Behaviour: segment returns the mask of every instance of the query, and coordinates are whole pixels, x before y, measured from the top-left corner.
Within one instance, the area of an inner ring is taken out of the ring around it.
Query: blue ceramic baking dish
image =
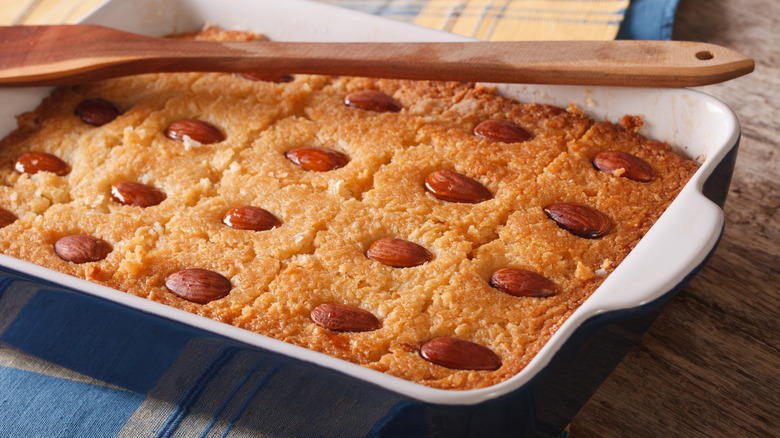
[[[242,418],[248,431],[268,436],[557,436],[651,323],[664,304],[699,271],[718,244],[724,225],[723,206],[736,158],[740,132],[735,114],[721,102],[695,90],[594,87],[499,85],[500,92],[515,99],[566,106],[573,102],[595,120],[618,120],[627,114],[641,114],[645,123],[640,132],[649,137],[668,141],[676,151],[702,163],[700,169],[649,233],[602,285],[562,326],[526,368],[508,380],[487,388],[463,391],[433,389],[320,354],[4,256],[0,256],[0,309],[6,318],[0,325],[0,339],[4,344],[124,390],[157,397],[158,401],[194,410],[207,401],[225,400],[236,395],[240,386],[208,384],[221,373],[256,380],[255,390],[244,398],[253,415]],[[460,37],[301,0],[283,2],[223,0],[218,3],[201,0],[115,0],[107,2],[83,21],[154,36],[196,30],[207,23],[226,28],[261,32],[278,41],[447,41]],[[15,129],[15,115],[34,109],[51,89],[0,89],[0,137]],[[180,390],[163,391],[158,382],[181,370]],[[179,370],[177,364],[185,350],[202,359],[197,366]],[[94,365],[110,359],[111,367]]]

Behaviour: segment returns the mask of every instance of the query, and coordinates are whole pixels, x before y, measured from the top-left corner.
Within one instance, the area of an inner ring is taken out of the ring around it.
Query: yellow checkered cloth
[[[485,40],[604,40],[615,39],[623,19],[630,0],[320,0],[324,2],[410,22],[436,29]]]
[[[630,0],[318,0],[323,2],[411,23],[485,40],[608,40],[616,38]],[[103,0],[0,0],[0,24],[41,24],[72,23],[82,17],[99,4]]]
[[[606,40],[615,38],[629,2],[628,0],[475,0],[467,1],[433,0],[428,2],[413,22],[421,25],[486,40]]]

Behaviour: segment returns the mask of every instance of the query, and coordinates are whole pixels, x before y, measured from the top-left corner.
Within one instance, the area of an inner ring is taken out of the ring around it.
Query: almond
[[[515,143],[527,141],[532,138],[532,135],[518,125],[510,121],[504,120],[489,119],[478,124],[473,130],[474,134],[481,138],[504,143]]]
[[[345,166],[350,161],[346,154],[331,149],[312,147],[302,147],[285,152],[285,157],[305,170],[323,172],[337,169]]]
[[[15,215],[11,212],[2,208],[0,208],[0,228],[6,227],[16,221],[17,219],[16,215]]]
[[[411,267],[421,265],[432,259],[432,255],[423,247],[415,243],[401,239],[391,238],[382,238],[372,243],[366,252],[366,256],[370,259],[392,267]]]
[[[206,269],[196,268],[189,268],[172,274],[166,278],[165,285],[168,290],[174,294],[186,300],[200,304],[204,304],[225,297],[230,291],[232,286],[229,280],[220,274]]]
[[[281,222],[271,213],[261,208],[252,206],[242,206],[230,209],[223,218],[223,223],[228,226],[235,229],[242,230],[263,231],[272,229],[281,225]]]
[[[151,186],[135,182],[125,181],[114,184],[111,188],[111,193],[112,197],[115,201],[125,205],[147,207],[157,205],[167,198],[165,193]]]
[[[596,209],[585,205],[564,203],[552,204],[544,208],[544,210],[548,217],[553,220],[562,228],[579,237],[592,239],[601,237],[608,233],[611,227],[611,221],[608,216]]]
[[[108,242],[90,235],[70,235],[60,238],[54,245],[56,254],[64,260],[78,264],[97,261],[104,259],[112,250],[111,246]]]
[[[293,76],[289,74],[258,73],[237,73],[237,76],[246,79],[254,81],[258,81],[280,83],[285,83],[290,82],[294,80]]]
[[[14,167],[17,172],[22,173],[34,174],[40,171],[47,171],[59,176],[67,175],[70,171],[69,166],[59,158],[51,154],[43,152],[29,152],[20,156],[17,160]]]
[[[380,328],[381,323],[372,313],[357,307],[342,304],[330,303],[326,303],[318,306],[313,309],[310,314],[311,319],[319,325],[325,328],[336,331],[355,332],[371,331]]]
[[[111,102],[104,99],[86,99],[77,105],[74,111],[75,114],[80,117],[83,122],[95,126],[101,126],[112,121],[121,114],[121,111]]]
[[[593,160],[593,165],[597,170],[641,182],[649,182],[654,178],[655,174],[654,170],[647,162],[640,158],[631,154],[619,151],[610,150],[601,152],[596,155]]]
[[[184,119],[172,123],[165,131],[165,135],[169,138],[174,140],[183,141],[187,137],[202,144],[209,144],[222,142],[225,138],[221,131],[213,125],[204,121],[193,119]]]
[[[497,354],[488,348],[472,342],[460,339],[449,337],[441,337],[432,339],[424,344],[420,349],[420,353],[422,357],[432,363],[452,369],[465,370],[495,370],[501,367],[501,361]]]
[[[395,99],[381,91],[367,89],[353,92],[347,95],[344,102],[348,106],[370,111],[379,112],[398,112],[403,108]]]
[[[426,177],[425,184],[425,188],[437,198],[443,200],[454,202],[469,203],[479,203],[492,198],[492,195],[488,189],[478,182],[466,176],[459,173],[447,170],[439,170],[431,173]]]
[[[526,270],[514,268],[502,268],[494,272],[491,276],[490,281],[490,285],[506,293],[514,296],[533,297],[545,297],[555,294],[556,290],[555,283],[540,274]]]

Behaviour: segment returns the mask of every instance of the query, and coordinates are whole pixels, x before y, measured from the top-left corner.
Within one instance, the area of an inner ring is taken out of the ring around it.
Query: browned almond
[[[330,149],[314,147],[302,147],[285,152],[285,157],[305,170],[323,172],[337,169],[345,166],[349,161],[348,156],[341,152]]]
[[[556,293],[556,288],[555,283],[540,274],[526,270],[514,268],[503,268],[495,271],[491,276],[490,281],[490,285],[506,293],[514,296],[533,297],[544,297],[552,295]]]
[[[347,95],[345,99],[345,104],[357,108],[370,111],[381,112],[398,112],[403,108],[395,99],[380,91],[367,89],[353,92]]]
[[[281,222],[271,213],[261,208],[252,206],[242,206],[230,209],[223,218],[223,223],[228,226],[235,229],[242,230],[262,231],[269,230],[281,225]]]
[[[11,224],[17,220],[17,217],[11,212],[5,209],[1,208],[0,209],[0,228],[2,228]]]
[[[102,260],[111,252],[112,248],[108,242],[90,235],[70,235],[59,239],[55,244],[55,252],[64,260],[78,264]]]
[[[488,189],[477,181],[459,173],[447,170],[439,170],[430,173],[426,178],[425,183],[425,188],[437,198],[448,201],[466,203],[479,203],[492,198],[492,195]]]
[[[608,233],[611,227],[611,221],[608,216],[596,209],[585,205],[564,203],[552,204],[544,208],[544,210],[548,217],[553,220],[562,228],[577,236],[591,239],[601,237]]]
[[[254,81],[258,81],[280,83],[285,83],[293,81],[294,77],[289,74],[283,74],[261,73],[237,73],[237,76],[246,79]]]
[[[532,135],[518,125],[510,121],[504,120],[489,119],[478,124],[473,131],[476,136],[490,140],[505,143],[514,143],[527,141],[532,138]]]
[[[221,131],[213,125],[205,121],[193,119],[184,119],[172,123],[165,131],[165,135],[172,140],[184,141],[185,136],[202,144],[210,144],[223,141],[225,138]]]
[[[103,99],[86,99],[77,105],[74,111],[75,114],[80,117],[82,121],[88,124],[96,126],[101,126],[112,121],[121,114],[121,111],[110,101]]]
[[[67,175],[70,171],[69,166],[61,159],[51,154],[43,152],[29,152],[20,156],[17,160],[14,167],[17,172],[22,173],[34,174],[40,171],[46,171],[51,172],[59,176]]]
[[[634,155],[620,151],[611,150],[598,153],[593,160],[593,164],[596,169],[600,171],[642,182],[649,182],[654,178],[655,173],[652,167],[644,160]]]
[[[371,244],[366,253],[367,257],[373,260],[392,267],[411,267],[420,265],[432,259],[432,255],[423,247],[415,243],[401,239],[391,238],[381,238]]]
[[[323,327],[334,331],[359,332],[375,330],[381,326],[380,322],[371,312],[352,306],[342,304],[330,303],[325,303],[316,307],[311,311],[310,316],[314,322]]]
[[[501,365],[501,361],[497,354],[488,348],[472,342],[460,339],[449,337],[438,337],[430,340],[421,346],[420,353],[423,358],[435,364],[453,369],[466,370],[497,370]]]
[[[232,286],[229,280],[220,274],[206,269],[196,268],[189,268],[172,274],[166,278],[165,285],[168,290],[174,294],[186,300],[200,304],[204,304],[225,297],[230,291]]]
[[[140,183],[128,181],[123,181],[115,184],[111,187],[111,194],[113,199],[121,204],[134,206],[147,207],[157,205],[166,199],[166,194],[154,187]]]

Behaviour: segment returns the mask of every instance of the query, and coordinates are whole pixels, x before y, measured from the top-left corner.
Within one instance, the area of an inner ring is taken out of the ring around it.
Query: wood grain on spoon
[[[718,83],[747,74],[755,68],[753,60],[729,49],[707,43],[666,41],[587,41],[410,43],[352,43],[234,42],[199,41],[148,37],[94,25],[0,26],[0,87],[73,84],[133,74],[164,72],[244,72],[321,74],[392,78],[517,83],[659,87],[685,87]]]

